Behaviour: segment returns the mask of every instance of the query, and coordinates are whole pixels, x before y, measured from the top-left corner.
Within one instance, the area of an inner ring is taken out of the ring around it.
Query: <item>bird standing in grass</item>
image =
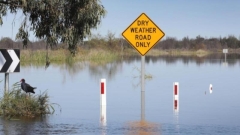
[[[24,90],[27,94],[28,92],[30,96],[30,93],[35,93],[34,90],[35,89],[37,88],[35,87],[33,87],[26,83],[25,84],[25,79],[21,79],[20,82],[21,82],[21,86],[22,90]]]

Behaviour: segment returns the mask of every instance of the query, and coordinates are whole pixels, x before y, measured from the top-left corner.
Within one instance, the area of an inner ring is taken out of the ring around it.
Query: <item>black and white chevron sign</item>
[[[18,49],[0,49],[0,72],[20,72],[20,50]]]

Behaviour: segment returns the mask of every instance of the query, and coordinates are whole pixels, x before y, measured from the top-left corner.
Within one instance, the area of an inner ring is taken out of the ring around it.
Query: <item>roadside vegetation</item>
[[[72,56],[69,52],[69,51],[64,49],[50,50],[47,52],[45,51],[47,50],[34,50],[36,51],[28,50],[23,50],[22,49],[20,58],[22,62],[29,62],[40,61],[45,62],[47,53],[49,58],[51,62],[62,62],[81,61],[87,60],[92,61],[96,61],[103,60],[110,61],[116,59],[118,59],[117,58],[119,54],[117,53],[107,51],[100,49],[95,49],[87,50],[79,48],[78,49],[78,54],[73,57]]]
[[[49,97],[46,91],[38,95],[30,95],[30,96],[24,92],[20,89],[19,84],[15,83],[13,86],[13,87],[9,92],[5,92],[1,98],[0,99],[0,115],[5,117],[9,119],[16,118],[26,117],[30,118],[37,117],[49,114],[53,114],[55,112],[54,105],[58,105],[49,102]]]
[[[79,42],[77,45],[76,55],[73,56],[68,50],[68,45],[63,43],[55,45],[48,49],[46,49],[47,45],[44,40],[32,41],[28,41],[28,48],[22,48],[24,47],[21,41],[13,41],[9,38],[2,38],[0,41],[0,48],[10,48],[21,49],[21,62],[44,62],[48,60],[52,62],[57,62],[88,61],[98,62],[105,61],[113,61],[121,58],[135,55],[139,55],[137,51],[123,38],[116,38],[115,33],[109,32],[105,37],[99,34],[93,35],[86,41]],[[222,49],[227,48],[229,49],[229,53],[240,53],[240,40],[233,36],[214,38],[204,38],[198,35],[195,39],[191,39],[185,36],[182,40],[178,40],[172,37],[168,37],[161,41],[156,44],[147,54],[148,56],[171,55],[175,56],[182,55],[180,56],[193,55],[202,56],[207,55],[213,53],[222,53]]]

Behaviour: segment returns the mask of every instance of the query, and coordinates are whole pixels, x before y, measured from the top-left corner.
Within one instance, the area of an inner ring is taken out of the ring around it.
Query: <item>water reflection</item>
[[[174,112],[174,122],[175,128],[175,132],[179,133],[180,128],[179,119],[179,112]]]
[[[161,126],[162,125],[158,124],[155,123],[142,120],[140,121],[131,122],[127,123],[127,131],[126,135],[160,135],[161,133]]]
[[[31,119],[29,118],[21,118],[21,120],[19,119],[12,119],[8,120],[4,118],[2,118],[0,119],[0,123],[3,125],[1,131],[6,135],[20,134],[25,135],[30,135],[35,133],[39,134],[44,133],[44,134],[48,134],[48,130],[47,132],[46,128],[42,128],[43,127],[48,127],[47,117],[42,117],[40,118]],[[40,126],[41,128],[41,130],[39,130],[39,128]]]
[[[90,62],[89,61],[88,67],[90,75],[91,76],[96,79],[104,77],[109,78],[107,79],[112,80],[116,74],[122,71],[122,62],[120,61],[116,61],[116,62],[101,64],[100,65],[96,63]]]
[[[222,64],[225,60],[224,55],[220,53],[214,53],[216,54],[212,54],[204,56],[195,56],[197,55],[191,56],[173,56],[169,55],[157,56],[146,56],[145,61],[147,64],[150,63],[156,63],[160,61],[166,62],[168,64],[174,64],[179,61],[179,62],[183,62],[184,64],[195,63],[200,66],[200,65],[208,63],[213,64]],[[229,65],[233,66],[239,62],[240,56],[239,54],[229,54],[227,59]],[[125,59],[123,60],[129,63],[131,63],[135,61],[140,61],[141,59],[141,57],[137,56],[132,56]]]
[[[106,105],[102,105],[101,107],[100,105],[100,121],[102,126],[105,127],[107,124],[106,109]]]
[[[106,109],[106,105],[101,105],[100,108],[100,116],[101,130],[102,135],[106,135],[107,133],[107,124]]]
[[[129,56],[124,58],[120,60],[117,60],[113,62],[76,62],[58,63],[54,63],[54,62],[49,66],[54,68],[59,67],[62,75],[63,75],[63,82],[67,81],[66,80],[66,76],[69,75],[72,77],[76,76],[76,75],[84,70],[88,69],[88,71],[90,75],[93,79],[98,79],[104,77],[111,81],[115,77],[117,73],[122,72],[123,64],[124,63],[128,64],[141,61],[141,57],[138,55],[134,56]],[[227,66],[234,66],[234,65],[239,63],[240,66],[240,55],[238,54],[229,54],[228,57],[227,61],[225,61],[224,55],[220,53],[215,53],[217,54],[213,54],[199,57],[200,56],[173,56],[169,55],[163,56],[146,56],[145,59],[145,63],[147,64],[151,63],[164,62],[169,65],[174,64],[178,63],[176,62],[181,62],[187,65],[190,63],[196,63],[196,65],[200,66],[203,64],[215,64]],[[21,63],[21,67],[27,68],[32,67],[39,68],[43,68],[44,70],[45,63],[34,62],[32,63]]]
[[[75,62],[77,63],[67,62],[69,63],[64,63],[59,65],[53,64],[53,67],[59,67],[60,69],[60,71],[63,76],[62,84],[63,83],[67,82],[66,81],[66,79],[68,75],[73,79],[76,75],[76,73],[80,72],[81,71],[86,67],[86,63],[84,62]]]

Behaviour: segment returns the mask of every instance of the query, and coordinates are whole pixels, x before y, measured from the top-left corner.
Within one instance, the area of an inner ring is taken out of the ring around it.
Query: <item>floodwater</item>
[[[182,57],[165,56],[157,57],[146,57],[145,68],[145,73],[151,78],[146,78],[145,83],[145,114],[144,121],[142,117],[141,100],[141,57],[139,56],[128,58],[110,63],[97,63],[81,62],[73,64],[52,64],[46,70],[44,66],[29,65],[21,66],[21,73],[10,73],[10,85],[20,80],[21,78],[25,78],[26,82],[37,87],[36,94],[46,90],[50,96],[50,102],[59,104],[61,108],[56,106],[56,110],[55,114],[36,119],[8,120],[0,118],[0,134],[11,135],[53,134],[72,135],[78,134],[95,135],[157,135],[161,134],[166,135],[170,134],[185,135],[201,134],[240,135],[240,86],[240,55],[228,55],[225,62],[223,53],[206,57]],[[100,79],[106,78],[106,93],[107,101],[105,117],[101,117],[100,94]],[[173,101],[173,82],[179,82],[179,98],[178,111],[174,110]],[[2,74],[0,79],[4,81],[4,74]],[[212,83],[212,92],[211,94],[209,88]],[[3,82],[1,82],[1,88],[3,88]]]

